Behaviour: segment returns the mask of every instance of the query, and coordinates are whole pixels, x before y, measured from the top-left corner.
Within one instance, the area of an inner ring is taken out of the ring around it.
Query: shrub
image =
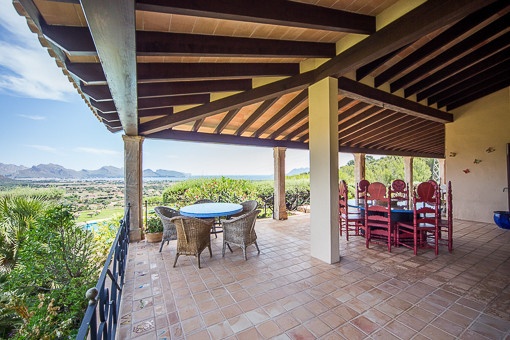
[[[154,233],[163,232],[163,226],[162,222],[160,218],[156,216],[150,216],[147,221],[146,224],[145,233]]]

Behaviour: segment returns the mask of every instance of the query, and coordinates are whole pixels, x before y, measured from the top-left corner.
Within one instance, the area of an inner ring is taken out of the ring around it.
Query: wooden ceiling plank
[[[108,85],[119,114],[123,129],[127,135],[138,136],[137,93],[137,72],[135,42],[135,2],[125,1],[81,0],[81,5],[94,41],[102,67],[108,81]]]
[[[479,73],[467,78],[463,81],[433,96],[428,99],[430,105],[433,103],[438,103],[438,107],[444,107],[447,103],[467,97],[473,90],[477,91],[494,83],[502,79],[509,78],[508,74],[510,73],[510,62],[507,62],[498,64]]]
[[[215,133],[220,135],[223,130],[237,114],[238,113],[240,109],[238,108],[239,109],[234,109],[229,111],[222,120],[217,126],[214,132]]]
[[[69,54],[75,56],[97,56],[97,53],[95,45],[88,27],[57,26],[47,25],[42,19],[40,22],[43,35]]]
[[[444,153],[431,153],[419,151],[410,151],[412,152],[407,151],[405,152],[393,150],[387,150],[369,149],[358,147],[345,146],[340,144],[339,147],[339,152],[346,153],[360,153],[369,154],[384,155],[405,156],[409,156],[411,153],[414,157],[435,158],[444,158]]]
[[[383,65],[389,60],[393,58],[396,55],[409,46],[409,44],[408,44],[377,59],[363,66],[356,70],[356,80],[358,81],[364,78],[377,69]]]
[[[258,138],[268,129],[282,119],[291,111],[306,100],[308,96],[308,90],[303,90],[291,100],[280,110],[271,118],[264,124],[252,134],[252,137]]]
[[[453,86],[465,81],[472,77],[481,73],[510,59],[510,47],[509,47],[483,60],[468,67],[448,78],[440,82],[417,94],[417,102],[427,98],[428,98],[428,105],[435,103],[432,98],[432,96],[436,95],[448,89]]]
[[[374,78],[374,86],[377,87],[388,81],[400,73],[415,65],[421,60],[435,52],[458,37],[489,18],[508,5],[508,0],[499,0],[475,12],[468,15],[447,29],[400,61],[395,64]]]
[[[137,55],[142,56],[192,56],[197,55],[201,57],[207,56],[226,57],[259,57],[292,58],[330,58],[336,55],[336,47],[334,43],[326,43],[299,41],[268,39],[263,39],[191,34],[159,32],[137,31]]]
[[[464,56],[443,68],[434,72],[433,74],[428,76],[405,89],[404,92],[406,97],[423,90],[434,84],[439,82],[457,72],[487,57],[508,45],[510,40],[510,31],[504,34],[484,45],[483,48],[476,50]]]
[[[195,94],[191,95],[171,96],[165,97],[143,98],[139,98],[138,103],[138,109],[147,109],[161,107],[168,107],[181,105],[185,105],[202,104],[210,102],[210,94]]]
[[[510,13],[508,13],[479,30],[460,42],[449,48],[444,52],[419,66],[401,77],[390,83],[390,88],[391,92],[394,92],[417,80],[420,77],[437,68],[445,65],[455,58],[481,43],[492,37],[502,31],[508,28],[508,23],[510,20]]]
[[[67,70],[83,81],[87,85],[104,85],[108,86],[105,75],[102,68],[100,63],[74,63],[67,60],[65,62]]]
[[[275,147],[280,146],[295,149],[308,149],[308,144],[294,141],[280,140],[274,140],[230,135],[222,134],[203,133],[171,130],[163,130],[152,134],[146,135],[146,138],[151,139],[168,139],[186,141],[199,142],[244,145],[252,146]]]
[[[402,133],[403,130],[409,129],[416,125],[420,123],[420,119],[415,117],[408,116],[406,117],[400,117],[400,119],[388,128],[381,128],[386,125],[376,125],[372,130],[369,136],[364,136],[365,134],[361,132],[350,138],[351,142],[351,145],[358,145],[363,144],[374,143],[382,139],[387,139],[395,135]]]
[[[424,125],[423,122],[418,119],[413,119],[408,121],[403,124],[388,130],[383,130],[384,133],[374,133],[373,136],[362,141],[357,144],[358,145],[362,144],[365,147],[371,147],[378,144],[385,144],[396,139],[403,138],[411,134],[416,134],[419,130]],[[424,126],[426,126],[430,125],[431,126],[433,122],[430,122]],[[379,142],[382,140],[384,142]]]
[[[114,100],[106,101],[102,101],[98,102],[91,98],[89,98],[89,101],[92,106],[104,113],[114,112],[118,111],[117,110],[113,101]]]
[[[339,131],[339,138],[343,140],[351,139],[359,139],[368,134],[371,136],[377,130],[388,125],[393,126],[393,124],[399,121],[399,115],[401,116],[403,114],[397,114],[396,112],[388,110],[390,112],[383,114],[379,114],[372,117],[364,121],[360,124],[352,125],[342,131]]]
[[[399,145],[407,143],[411,143],[412,140],[414,144],[418,145],[424,141],[427,131],[434,131],[438,129],[438,126],[432,122],[430,122],[426,124],[416,124],[413,128],[407,129],[397,134],[388,135],[388,138],[385,138],[383,143],[385,146],[392,147],[395,145]],[[367,144],[366,147],[374,147],[374,144]]]
[[[188,94],[199,94],[217,92],[244,91],[252,89],[252,79],[235,79],[233,80],[219,80],[197,81],[169,82],[145,83],[138,84],[138,97],[141,98]]]
[[[401,112],[424,119],[445,123],[453,121],[453,116],[446,112],[429,107],[420,104],[375,88],[365,85],[344,77],[340,77],[338,80],[339,89],[342,94],[349,97],[367,102],[371,104]]]
[[[214,101],[208,104],[182,111],[173,115],[142,124],[140,128],[144,134],[148,134],[191,121],[242,106],[248,105],[306,88],[311,84],[326,77],[342,75],[355,70],[364,65],[395,50],[413,42],[424,35],[428,34],[444,26],[454,22],[494,1],[490,0],[430,0],[416,8],[325,63],[318,68],[295,76],[265,85],[225,98]]]
[[[487,87],[481,88],[474,88],[473,91],[469,93],[469,95],[460,100],[455,102],[451,102],[446,104],[447,108],[452,110],[464,105],[470,102],[483,97],[494,92],[510,86],[510,79],[504,78],[505,79],[500,79]]]
[[[138,66],[138,78],[140,82],[150,82],[166,80],[167,81],[179,81],[196,79],[200,80],[215,79],[249,78],[263,76],[289,76],[299,74],[299,64],[295,63],[140,63]]]
[[[137,0],[137,10],[204,17],[228,20],[232,20],[275,25],[316,29],[331,31],[364,34],[371,34],[375,32],[375,17],[296,2],[276,0],[246,0],[242,1],[232,0],[215,1],[205,0],[190,1],[186,0]]]
[[[295,125],[304,119],[308,117],[309,112],[307,107],[287,122],[274,132],[267,138],[271,139],[275,139],[281,135],[281,134]]]
[[[99,102],[99,101],[108,100],[112,100],[111,94],[109,89],[107,85],[87,85],[81,81],[80,80],[80,85],[81,91],[90,97]]]
[[[339,114],[339,121],[338,123],[340,124],[347,120],[357,116],[358,115],[365,110],[368,109],[371,105],[362,101],[360,101],[348,109],[340,113]],[[340,107],[339,110],[340,112]]]

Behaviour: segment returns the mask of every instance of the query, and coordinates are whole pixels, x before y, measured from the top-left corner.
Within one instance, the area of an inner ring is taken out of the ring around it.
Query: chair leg
[[[160,246],[159,252],[161,252],[164,244],[165,240],[163,239]]]
[[[176,265],[176,264],[180,254],[178,253],[176,253],[175,261],[174,262],[173,266],[175,269]]]
[[[258,252],[260,255],[260,251],[257,243],[255,240],[254,245],[255,245]]]
[[[233,251],[228,243],[227,244],[227,245],[231,253],[233,253]]]
[[[222,255],[223,258],[225,255],[226,244],[225,240],[223,240]]]
[[[210,254],[210,258],[212,258],[212,251],[211,246],[209,243],[208,247]]]
[[[200,259],[200,253],[197,254],[198,268],[200,269],[201,268]]]
[[[241,247],[243,251],[243,254],[246,261],[247,259],[246,250],[246,246],[245,245],[241,246]]]

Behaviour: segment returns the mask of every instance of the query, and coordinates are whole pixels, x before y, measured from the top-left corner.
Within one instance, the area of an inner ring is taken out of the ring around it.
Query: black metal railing
[[[114,339],[116,334],[119,310],[124,282],[129,240],[130,220],[129,222],[130,206],[129,203],[124,216],[120,222],[120,226],[96,286],[87,291],[86,296],[89,301],[89,305],[86,311],[76,338],[80,340],[87,339]]]

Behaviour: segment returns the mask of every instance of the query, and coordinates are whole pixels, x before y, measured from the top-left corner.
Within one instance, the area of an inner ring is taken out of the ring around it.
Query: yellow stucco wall
[[[493,210],[508,210],[507,192],[503,192],[503,188],[507,187],[506,144],[510,142],[510,88],[506,88],[452,111],[455,117],[454,122],[446,125],[446,180],[452,180],[454,217],[460,219],[493,223]],[[490,147],[495,148],[494,153],[485,151]],[[474,163],[475,158],[482,161],[478,164]],[[449,157],[452,152],[456,153],[455,157]],[[465,169],[469,169],[469,173],[464,173]]]

